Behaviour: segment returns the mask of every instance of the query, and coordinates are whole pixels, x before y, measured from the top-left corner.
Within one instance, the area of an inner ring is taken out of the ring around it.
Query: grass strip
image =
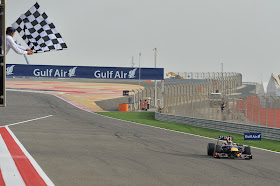
[[[280,141],[271,140],[265,139],[260,140],[262,141],[244,141],[244,137],[243,135],[220,131],[209,129],[202,128],[189,125],[175,123],[165,122],[155,120],[155,113],[149,112],[99,112],[98,114],[111,117],[129,121],[145,124],[147,125],[159,127],[172,130],[203,136],[213,138],[217,138],[217,137],[222,135],[226,136],[229,135],[234,136],[234,142],[236,143],[243,144],[247,145],[275,151],[280,152]]]

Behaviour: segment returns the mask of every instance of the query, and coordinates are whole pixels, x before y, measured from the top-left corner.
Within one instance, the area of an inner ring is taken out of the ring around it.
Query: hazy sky
[[[68,51],[51,52],[29,56],[30,64],[75,65],[98,66],[131,66],[131,59],[133,55],[138,67],[138,54],[142,52],[141,67],[154,67],[153,48],[158,48],[158,67],[164,67],[166,72],[214,72],[221,71],[221,63],[224,63],[224,71],[242,73],[245,81],[260,81],[262,76],[264,81],[268,81],[272,72],[280,72],[280,0],[140,0],[76,0],[37,0],[39,4],[53,22],[69,47]],[[6,22],[7,26],[11,25],[21,14],[26,12],[36,1],[30,0],[6,0],[7,6],[7,13]],[[25,64],[24,58],[10,51],[7,58],[7,63],[14,63]],[[23,40],[17,34],[15,38],[22,44]]]

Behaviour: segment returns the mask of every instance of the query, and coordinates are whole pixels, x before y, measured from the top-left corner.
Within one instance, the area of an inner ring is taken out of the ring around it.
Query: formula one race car
[[[251,147],[234,143],[233,142],[233,137],[231,136],[219,136],[216,144],[212,143],[208,143],[207,149],[207,153],[209,156],[213,156],[216,158],[235,158],[252,159],[251,151]]]

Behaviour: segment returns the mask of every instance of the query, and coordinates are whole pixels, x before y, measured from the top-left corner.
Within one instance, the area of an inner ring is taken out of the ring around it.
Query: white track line
[[[11,124],[3,125],[6,126],[8,126],[6,127],[16,125],[29,122],[38,120],[47,118],[52,116],[54,115],[49,115],[47,116],[46,116],[38,118],[28,120],[15,123]]]
[[[193,134],[184,132],[177,131],[163,128],[159,127],[152,126],[148,125],[135,122],[119,119],[107,116],[102,115],[97,113],[91,112],[82,108],[79,107],[55,95],[54,96],[68,103],[81,110],[94,114],[109,118],[117,120],[131,123],[143,126],[152,127],[150,128],[155,128],[168,131],[174,132],[178,133],[183,134],[194,136],[207,139],[212,140],[218,140],[214,138],[211,138],[203,136]],[[256,149],[265,151],[274,153],[279,154],[280,154],[280,152],[264,149],[252,146],[251,147]]]
[[[74,105],[71,103],[53,94],[44,93],[38,92],[32,92],[30,93],[35,93],[53,95],[58,98],[70,104],[79,109],[90,113],[99,115],[105,117],[118,120],[126,122],[128,122],[139,125],[155,128],[168,131],[179,133],[185,134],[198,137],[212,140],[218,140],[216,139],[207,137],[193,134],[188,133],[184,132],[181,132],[173,130],[163,128],[159,127],[152,126],[139,123],[129,121],[125,120],[123,120],[107,116],[106,116],[92,112],[89,111],[82,108],[77,107],[79,106]],[[265,151],[275,153],[280,154],[280,152],[264,149],[252,146],[251,147],[256,149]]]
[[[0,133],[0,163],[2,174],[4,180],[6,185],[12,185],[21,186],[25,186],[25,184],[20,174],[12,157]]]
[[[10,127],[6,127],[6,128],[15,141],[18,145],[29,160],[38,173],[48,186],[54,186],[54,184],[45,173],[34,159],[28,152],[20,142],[14,134],[9,128]]]
[[[75,107],[87,112],[92,113],[92,112],[96,112],[96,111],[85,107],[84,105],[83,108],[79,107],[79,104],[81,106],[83,105],[76,103],[78,104],[75,104],[76,102],[69,99],[63,96],[54,94],[54,96],[72,105]],[[68,101],[69,100],[71,101]]]
[[[258,148],[259,147],[249,146],[256,149],[265,151],[270,152],[271,152],[275,153],[280,154],[280,152],[270,150],[266,149]]]
[[[158,129],[174,132],[178,133],[183,134],[194,136],[207,139],[212,140],[218,140],[214,138],[211,138],[203,136],[193,134],[184,132],[177,131],[169,129],[161,128],[162,127],[157,127],[149,125],[138,123],[130,121],[114,118],[109,116],[105,116],[100,114],[94,113],[95,114],[108,118],[109,118],[121,121],[132,123],[138,125],[145,126]],[[256,149],[265,151],[274,153],[279,154],[280,154],[280,152],[264,149],[252,146],[251,147]]]
[[[11,155],[8,150],[5,143],[0,135],[1,139],[0,140],[0,154],[4,154],[5,158],[4,157],[0,157],[0,163],[2,172],[6,185],[20,185],[18,186],[25,185],[25,184],[11,156]],[[29,160],[35,169],[47,185],[54,185],[53,183],[48,177],[38,164],[34,159],[28,152],[9,128],[9,126],[12,126],[20,124],[43,119],[53,116],[54,115],[49,115],[47,116],[41,117],[24,121],[6,125],[4,126],[8,131],[17,144]],[[9,156],[11,158],[8,158],[8,154]]]

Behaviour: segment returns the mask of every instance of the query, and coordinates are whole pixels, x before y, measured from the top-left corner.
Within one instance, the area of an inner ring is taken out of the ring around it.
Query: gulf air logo
[[[135,76],[137,68],[134,69],[129,71],[128,77],[131,79],[131,78],[135,78],[137,76]]]
[[[72,68],[67,71],[68,70],[58,69],[46,69],[44,70],[36,69],[33,71],[33,75],[37,77],[62,77],[64,78],[68,76],[68,77],[72,77],[76,76],[76,69],[79,67],[75,67],[73,68]]]
[[[15,65],[11,65],[11,66],[6,68],[6,75],[10,75],[15,74],[13,72]]]
[[[95,78],[106,79],[131,79],[136,77],[136,72],[137,68],[134,69],[127,72],[123,71],[105,71],[97,70],[94,72],[94,76]]]
[[[73,67],[75,68],[71,68],[68,73],[68,76],[70,77],[77,76],[75,75],[77,67]]]

